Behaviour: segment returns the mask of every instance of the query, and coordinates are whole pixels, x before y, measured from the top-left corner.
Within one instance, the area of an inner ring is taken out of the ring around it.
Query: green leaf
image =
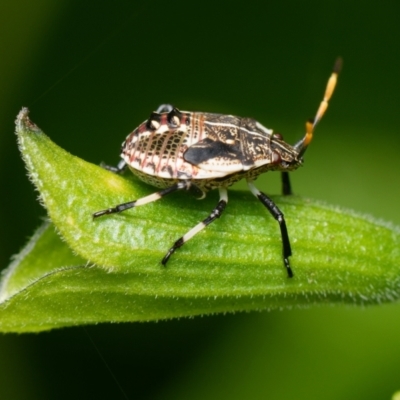
[[[138,181],[130,174],[119,176],[71,155],[54,144],[28,117],[28,110],[22,109],[17,120],[17,133],[20,148],[31,178],[50,217],[62,239],[58,237],[52,225],[42,227],[9,268],[4,277],[0,292],[0,331],[34,331],[56,327],[98,322],[151,320],[209,313],[278,308],[325,303],[341,303],[364,304],[392,301],[400,297],[400,230],[388,224],[351,212],[294,196],[273,197],[285,215],[293,248],[292,265],[295,277],[288,279],[282,263],[280,234],[278,224],[261,204],[248,192],[230,191],[229,204],[222,217],[187,243],[172,256],[166,269],[159,261],[175,240],[208,215],[219,199],[211,192],[206,200],[197,201],[187,193],[177,193],[145,206],[93,220],[93,212],[152,193],[156,190]]]
[[[21,291],[34,282],[42,278],[53,271],[70,266],[84,265],[86,263],[84,259],[72,253],[70,248],[65,244],[55,232],[54,226],[46,220],[35,233],[24,248],[14,259],[8,268],[3,273],[3,277],[0,288],[0,303]]]

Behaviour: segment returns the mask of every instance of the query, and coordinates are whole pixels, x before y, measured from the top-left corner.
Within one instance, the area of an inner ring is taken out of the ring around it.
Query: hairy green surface
[[[18,142],[31,179],[38,190],[52,222],[45,222],[5,272],[0,289],[0,330],[19,332],[38,331],[58,327],[101,322],[144,321],[210,313],[268,309],[326,303],[365,304],[397,300],[400,292],[400,230],[389,225],[358,214],[293,196],[273,198],[285,214],[293,250],[291,261],[295,276],[288,279],[282,263],[279,227],[268,212],[250,193],[231,191],[228,206],[222,217],[190,241],[172,256],[166,269],[159,261],[174,241],[201,220],[205,218],[218,201],[216,194],[210,193],[206,200],[197,201],[188,193],[179,193],[142,207],[92,220],[93,212],[149,194],[155,190],[129,176],[119,176],[73,156],[57,146],[28,119],[27,110],[23,108],[17,119]]]

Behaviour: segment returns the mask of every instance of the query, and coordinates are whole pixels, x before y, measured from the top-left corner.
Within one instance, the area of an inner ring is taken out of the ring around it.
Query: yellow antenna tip
[[[317,124],[321,119],[325,113],[328,107],[329,101],[335,89],[337,83],[338,75],[342,68],[343,62],[341,57],[338,57],[335,62],[331,76],[328,80],[324,95],[322,100],[317,110],[315,117],[311,120],[307,121],[306,126],[306,133],[303,139],[298,142],[295,146],[295,148],[298,152],[299,156],[302,156],[307,148],[313,137],[313,133],[314,129]]]

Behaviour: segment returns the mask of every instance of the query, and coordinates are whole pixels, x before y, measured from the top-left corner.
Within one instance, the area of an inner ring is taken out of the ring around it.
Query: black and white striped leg
[[[220,217],[226,206],[228,201],[227,188],[220,188],[219,191],[220,199],[217,205],[206,219],[205,219],[190,230],[183,236],[177,240],[167,253],[162,260],[162,264],[165,265],[169,259],[172,254],[185,243],[211,223],[216,219]]]
[[[163,104],[159,106],[156,111],[158,113],[163,113],[167,112],[168,113],[173,110],[174,107],[170,104]]]
[[[103,168],[109,171],[116,173],[121,173],[125,171],[127,167],[127,164],[125,160],[121,160],[118,164],[117,166],[112,166],[102,163],[99,165]]]
[[[283,213],[280,210],[270,198],[265,194],[257,189],[254,185],[252,181],[247,181],[250,190],[262,203],[268,210],[274,218],[278,221],[280,228],[281,232],[281,236],[283,248],[283,261],[289,278],[293,277],[293,272],[290,266],[289,258],[292,254],[287,228]]]
[[[112,208],[110,208],[93,213],[93,218],[97,218],[101,216],[109,214],[118,213],[131,208],[144,205],[160,199],[165,196],[178,190],[189,189],[192,184],[188,181],[180,181],[172,186],[163,190],[141,198],[137,200],[125,203],[120,204]]]
[[[282,190],[282,194],[285,195],[292,195],[293,193],[291,187],[289,174],[287,171],[283,171],[281,174]]]

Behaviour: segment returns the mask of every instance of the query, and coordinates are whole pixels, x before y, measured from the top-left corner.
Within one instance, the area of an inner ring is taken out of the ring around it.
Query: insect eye
[[[273,133],[273,137],[279,140],[283,140],[283,136],[279,133],[275,132]]]
[[[175,128],[179,126],[181,121],[182,113],[178,110],[175,108],[169,112],[167,117],[168,123],[169,124],[171,128]]]
[[[149,130],[157,130],[160,126],[161,125],[160,122],[161,115],[159,113],[153,112],[150,116],[146,123],[146,128]]]

